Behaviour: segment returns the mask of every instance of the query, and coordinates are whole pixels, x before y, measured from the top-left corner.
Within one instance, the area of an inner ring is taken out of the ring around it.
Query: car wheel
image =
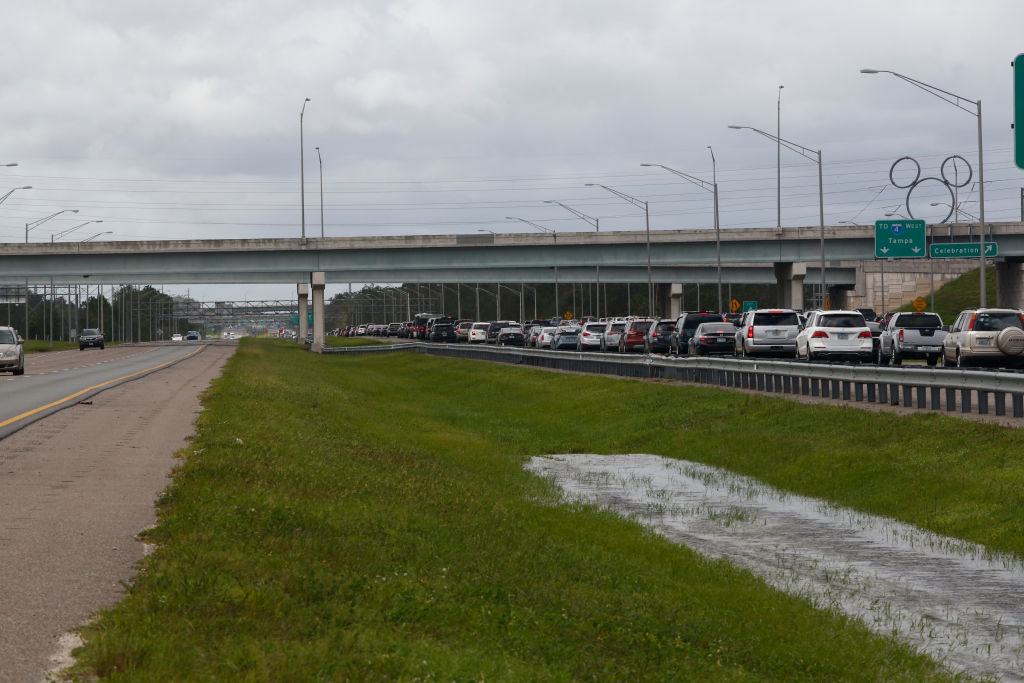
[[[104,350],[105,347],[104,344],[100,344],[99,346],[100,350]]]
[[[955,366],[955,362],[950,360],[946,358],[945,352],[941,353],[942,367],[950,368]]]
[[[926,362],[929,367],[935,367],[937,364],[939,356],[936,354],[931,354],[927,356]]]
[[[25,370],[24,369],[24,365],[22,361],[22,364],[17,368],[13,371],[13,375],[24,375]]]
[[[626,351],[625,344],[623,340],[620,340],[619,345],[618,352],[621,353],[625,353]]]
[[[85,346],[84,345],[80,345],[80,351],[84,350]]]
[[[956,367],[963,369],[971,366],[970,360],[962,356],[958,348],[956,356]]]
[[[891,356],[892,365],[895,367],[900,367],[902,364],[902,356],[893,349]]]

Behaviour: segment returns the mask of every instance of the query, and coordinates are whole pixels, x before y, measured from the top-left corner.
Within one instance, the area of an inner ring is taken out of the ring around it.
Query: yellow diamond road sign
[[[927,301],[919,296],[912,303],[915,309],[919,312],[923,311],[927,306]]]

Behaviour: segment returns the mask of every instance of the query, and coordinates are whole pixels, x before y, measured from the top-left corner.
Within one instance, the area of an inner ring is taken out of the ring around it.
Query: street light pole
[[[319,145],[316,148],[319,162],[320,186],[320,201],[321,235],[322,239],[324,236],[324,220],[323,197],[323,183],[322,160]]]
[[[553,239],[553,243],[555,247],[554,260],[554,290],[555,296],[554,307],[555,311],[553,317],[559,317],[559,288],[558,271],[557,248],[557,233],[554,229],[545,227],[531,221],[522,218],[509,216],[505,220],[516,220],[524,223],[542,231],[552,234]]]
[[[19,190],[32,189],[32,186],[23,186],[21,187],[17,187],[12,189],[0,197],[0,205],[16,191]]]
[[[25,223],[25,243],[28,244],[28,235],[29,231],[58,216],[64,213],[78,213],[78,209],[63,209],[38,220]],[[25,280],[26,290],[25,315],[25,339],[28,340],[29,336],[29,282],[27,276]]]
[[[711,152],[713,167],[713,182],[709,183],[704,180],[669,167],[659,164],[641,163],[642,167],[656,167],[664,169],[713,194],[713,217],[716,241],[717,290],[717,309],[720,313],[723,309],[722,288],[721,252],[717,179],[716,162],[711,146],[706,146]]]
[[[304,101],[300,113],[300,173],[301,217],[301,235],[304,240],[306,236],[305,228],[304,175],[304,148],[303,125],[304,112],[306,104],[311,100],[307,97]]]
[[[53,243],[56,239],[68,234],[79,228],[92,223],[101,223],[104,221],[101,219],[97,220],[92,220],[81,223],[73,227],[58,233],[51,234],[51,243]]]
[[[578,217],[587,222],[595,228],[595,232],[599,232],[599,218],[595,218],[588,216],[577,210],[568,206],[561,202],[556,200],[545,200],[545,203],[554,203],[564,208]],[[600,265],[598,264],[595,268],[597,295],[596,310],[597,308],[597,317],[601,318],[600,309]]]
[[[823,184],[822,155],[821,150],[814,150],[771,134],[759,129],[747,126],[728,125],[730,129],[740,130],[745,129],[755,132],[798,154],[811,161],[816,161],[818,166],[819,196],[820,240],[820,305],[826,309],[827,288],[825,256],[825,228],[823,202]]]
[[[950,92],[899,73],[890,70],[860,69],[862,74],[872,74],[887,73],[913,85],[977,118],[978,158],[980,218],[979,237],[980,293],[979,302],[981,307],[985,307],[987,295],[986,274],[985,216],[982,117],[982,107],[981,100],[973,100]],[[972,111],[962,105],[961,101],[975,105],[976,111]]]
[[[654,295],[651,264],[651,248],[649,214],[649,206],[647,201],[641,200],[604,185],[595,183],[586,183],[585,186],[590,187],[600,187],[625,200],[645,210],[646,249],[648,284],[648,316],[654,318]]]
[[[777,212],[777,227],[781,230],[781,92],[785,86],[779,84],[778,89],[777,116]]]

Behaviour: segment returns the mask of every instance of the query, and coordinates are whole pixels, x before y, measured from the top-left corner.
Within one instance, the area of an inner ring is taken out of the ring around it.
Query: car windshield
[[[85,329],[82,331],[82,335],[86,336],[90,336],[99,335],[100,333],[98,329]]]
[[[586,326],[586,330],[591,333],[598,332],[602,332],[605,328],[605,324],[601,323],[599,324],[589,324]]]
[[[780,326],[784,325],[793,326],[800,324],[796,312],[789,311],[770,311],[755,313],[754,316],[753,324],[757,326]]]
[[[630,324],[630,329],[641,331],[645,331],[649,329],[653,321],[637,321]]]
[[[674,321],[659,321],[655,329],[661,331],[669,331],[673,329],[675,325]]]
[[[436,324],[433,329],[437,332],[443,332],[452,330],[453,326],[449,324]]]
[[[16,343],[14,335],[12,331],[8,330],[0,330],[0,344],[11,345]]]
[[[925,313],[912,313],[898,316],[894,327],[901,328],[912,328],[937,329],[941,327],[941,320],[938,315]]]
[[[730,323],[725,323],[713,324],[704,324],[699,330],[700,334],[706,335],[710,334],[714,335],[725,334],[732,334],[736,332],[736,327]]]
[[[1013,327],[1024,329],[1024,321],[1019,313],[1013,312],[983,312],[977,314],[973,328],[976,331],[998,331],[1006,328]]]
[[[823,314],[816,320],[816,325],[820,327],[841,328],[862,328],[866,326],[863,316],[859,314]]]
[[[614,323],[610,329],[611,332],[621,332],[624,328],[625,324],[623,323]]]
[[[705,314],[703,315],[689,315],[684,319],[683,326],[685,330],[695,330],[698,325],[707,322],[723,321],[723,316],[715,314]]]

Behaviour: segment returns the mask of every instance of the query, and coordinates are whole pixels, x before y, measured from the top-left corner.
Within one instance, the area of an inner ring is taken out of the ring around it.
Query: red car
[[[625,327],[619,340],[619,352],[623,353],[638,349],[643,350],[645,341],[645,336],[647,331],[655,321],[653,318],[636,318],[627,322]]]

